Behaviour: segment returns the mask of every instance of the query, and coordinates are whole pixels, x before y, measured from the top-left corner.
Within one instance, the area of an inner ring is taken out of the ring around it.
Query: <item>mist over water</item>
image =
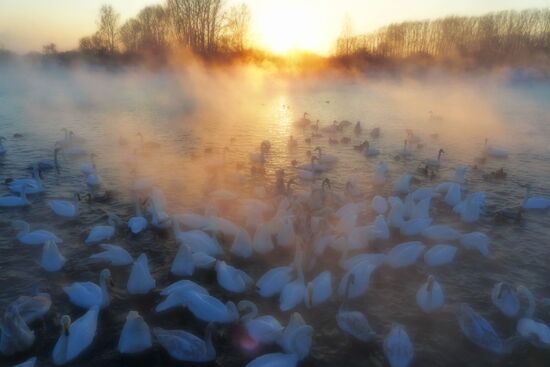
[[[255,67],[205,68],[199,65],[154,71],[139,68],[111,71],[82,66],[75,69],[21,65],[0,66],[0,135],[5,136],[9,154],[0,159],[0,179],[25,177],[28,163],[52,157],[55,142],[62,139],[64,127],[87,139],[82,148],[97,155],[96,164],[105,190],[113,191],[113,203],[82,203],[80,220],[68,222],[52,217],[44,199],[70,197],[72,191],[88,191],[79,166],[90,158],[60,157],[61,173],[49,172],[45,178],[46,194],[32,198],[31,208],[15,211],[0,211],[0,283],[8,285],[0,294],[0,310],[20,295],[30,293],[33,283],[40,282],[53,296],[53,315],[37,333],[35,345],[26,355],[37,355],[42,365],[50,366],[52,349],[59,332],[58,315],[82,313],[70,304],[61,287],[73,281],[95,281],[102,266],[86,259],[99,249],[84,246],[82,241],[91,226],[105,222],[104,210],[114,211],[126,220],[134,214],[130,187],[135,177],[150,177],[166,194],[169,213],[204,212],[211,191],[224,188],[238,193],[242,199],[256,196],[258,186],[273,187],[277,169],[285,169],[286,178],[297,177],[291,162],[308,163],[308,152],[318,146],[339,157],[339,163],[314,183],[298,180],[297,190],[320,186],[321,178],[329,177],[335,191],[342,191],[350,178],[355,178],[368,201],[376,194],[390,195],[395,180],[405,172],[415,173],[423,160],[436,158],[440,147],[446,151],[438,178],[421,180],[415,187],[451,180],[456,166],[468,165],[467,192],[485,191],[489,211],[520,205],[526,191],[519,185],[532,184],[533,194],[550,195],[550,81],[515,81],[506,74],[448,74],[443,72],[415,77],[381,75],[368,77],[333,74],[321,76],[285,76]],[[479,230],[489,234],[493,256],[489,259],[462,251],[453,265],[432,270],[423,265],[403,270],[382,268],[373,278],[367,295],[351,304],[366,314],[379,339],[366,346],[347,338],[338,330],[334,318],[340,303],[336,302],[312,310],[298,309],[315,330],[311,354],[302,366],[385,365],[380,342],[393,321],[405,324],[415,346],[415,366],[449,366],[526,365],[528,360],[539,366],[550,364],[549,353],[525,345],[509,356],[496,357],[473,346],[461,334],[452,311],[455,303],[468,302],[493,324],[503,339],[515,333],[515,322],[502,317],[490,301],[490,290],[497,281],[526,285],[539,297],[550,297],[548,282],[548,215],[527,213],[523,224],[496,225],[488,214],[475,225],[464,225],[447,209],[436,205],[433,215],[436,222],[449,224],[464,232]],[[101,315],[96,343],[77,366],[180,365],[162,353],[151,353],[142,360],[124,360],[115,349],[127,310],[138,309],[149,325],[191,330],[202,336],[204,327],[185,313],[154,314],[161,296],[133,297],[124,292],[129,269],[112,268],[116,286],[112,306]],[[158,290],[177,279],[168,273],[178,246],[172,237],[150,231],[135,239],[121,230],[112,242],[123,246],[135,257],[146,251]],[[66,241],[59,247],[68,260],[63,272],[51,275],[41,270],[38,262],[40,251],[17,244],[9,221],[24,218],[35,228],[50,229]],[[329,132],[317,138],[294,123],[306,112],[324,128],[336,120],[360,121],[364,131],[358,135],[349,127],[334,138],[350,137],[351,144],[328,144]],[[415,293],[430,271],[444,287],[447,299],[443,312],[424,316],[415,303]],[[215,277],[205,271],[196,280],[224,300],[250,299],[257,303],[262,314],[272,314],[285,324],[291,314],[279,312],[276,300],[262,299],[252,289],[243,295],[230,296],[216,285]],[[228,261],[257,279],[269,268],[288,263],[291,255],[281,251],[274,256],[256,256],[246,261],[232,258]],[[253,357],[236,347],[229,330],[215,342],[221,366],[241,366]],[[509,159],[476,163],[486,140],[511,152]],[[257,152],[263,139],[272,142],[263,173],[251,172],[250,153]],[[411,159],[393,160],[406,138],[407,128],[422,138],[422,146],[413,145]],[[389,181],[382,189],[375,189],[372,182],[375,165],[382,160],[389,164]],[[351,148],[367,139],[382,152],[377,158],[367,158]],[[323,268],[337,269],[338,254],[324,258],[318,268],[305,277],[315,277]],[[482,175],[503,167],[509,175],[505,181],[485,181]],[[244,225],[237,206],[221,207],[221,214]],[[536,317],[550,321],[550,310],[541,305]],[[0,365],[14,365],[23,358],[0,357]],[[373,141],[367,131],[379,126],[382,135]],[[298,140],[298,149],[290,150],[287,143],[291,135]],[[384,251],[402,241],[393,240],[379,247]],[[429,111],[442,117],[441,121],[429,118]],[[144,144],[153,142],[157,147],[145,150]],[[2,184],[0,194],[9,192]],[[257,354],[273,350],[266,347]]]

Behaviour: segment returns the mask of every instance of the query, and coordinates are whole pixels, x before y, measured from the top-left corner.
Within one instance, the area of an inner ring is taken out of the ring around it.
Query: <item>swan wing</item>
[[[94,307],[89,310],[83,316],[72,323],[69,329],[69,336],[67,346],[67,352],[66,356],[68,361],[72,360],[85,350],[92,342],[95,337],[97,327],[98,307]]]

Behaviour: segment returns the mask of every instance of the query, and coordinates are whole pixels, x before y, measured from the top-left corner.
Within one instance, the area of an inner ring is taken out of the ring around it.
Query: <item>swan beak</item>
[[[63,332],[65,336],[68,336],[69,334],[69,327],[67,323],[64,323],[63,326]]]

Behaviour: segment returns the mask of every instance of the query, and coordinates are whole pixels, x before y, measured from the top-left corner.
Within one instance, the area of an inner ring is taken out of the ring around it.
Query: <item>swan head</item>
[[[322,189],[324,192],[325,185],[329,187],[328,188],[332,190],[331,186],[331,182],[329,178],[325,178],[322,183]]]
[[[132,310],[128,312],[126,319],[129,320],[135,320],[140,319],[142,318],[138,311],[134,311],[136,310]]]
[[[111,273],[109,269],[103,269],[100,274],[100,283],[109,285],[109,286],[113,287],[114,285],[114,283],[112,279]]]
[[[63,315],[60,321],[62,329],[62,334],[66,336],[68,336],[71,323],[71,319],[69,315]]]

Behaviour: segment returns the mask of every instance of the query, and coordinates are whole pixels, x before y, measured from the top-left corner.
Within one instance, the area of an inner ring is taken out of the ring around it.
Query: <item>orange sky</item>
[[[480,14],[496,10],[546,7],[550,6],[550,0],[414,0],[250,0],[244,1],[251,7],[253,18],[252,36],[257,44],[277,52],[285,52],[292,49],[300,49],[325,54],[330,52],[332,44],[339,33],[345,16],[349,15],[352,19],[355,31],[359,33],[367,32],[392,22],[407,20],[433,18],[453,14],[465,15]],[[18,52],[39,51],[44,43],[55,42],[60,50],[75,48],[80,37],[93,33],[98,9],[104,2],[113,5],[121,14],[123,20],[133,16],[144,6],[163,2],[158,0],[0,0],[0,45]],[[226,0],[228,5],[243,2],[238,0]]]

